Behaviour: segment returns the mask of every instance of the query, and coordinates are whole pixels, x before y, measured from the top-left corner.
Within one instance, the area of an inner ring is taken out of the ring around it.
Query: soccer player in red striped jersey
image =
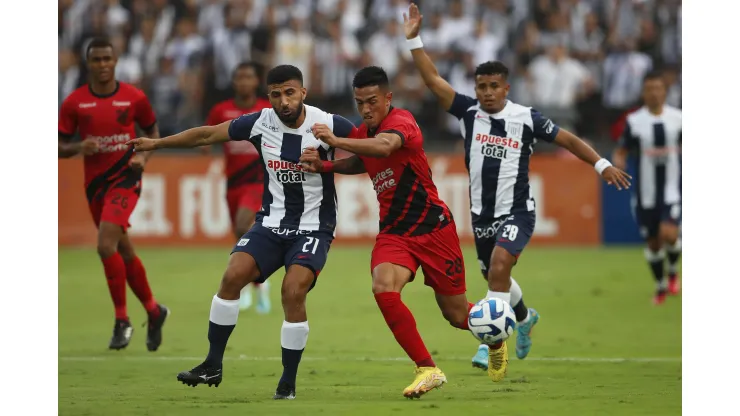
[[[261,206],[264,186],[264,177],[259,153],[250,141],[230,141],[223,143],[225,166],[225,174],[227,178],[227,189],[226,198],[234,234],[237,240],[249,231]],[[215,126],[243,115],[260,111],[271,106],[269,100],[258,96],[259,79],[256,64],[249,62],[239,63],[233,74],[232,79],[235,97],[216,104],[209,113],[206,124]],[[253,283],[258,292],[256,312],[264,314],[270,311],[269,282]],[[251,289],[249,285],[242,289],[240,300],[240,310],[246,310],[252,305]]]
[[[422,134],[413,116],[408,111],[391,106],[392,94],[386,74],[382,68],[372,66],[361,69],[353,79],[354,94],[358,109],[363,118],[363,125],[348,138],[337,138],[326,125],[313,125],[314,135],[332,147],[354,153],[353,157],[332,161],[320,161],[316,151],[306,150],[301,158],[306,169],[324,172],[330,171],[347,174],[369,173],[380,204],[379,233],[372,253],[371,268],[375,300],[397,341],[417,366],[415,381],[403,391],[404,396],[411,398],[418,397],[446,382],[446,377],[434,362],[419,334],[413,315],[401,300],[400,292],[406,284],[413,280],[420,266],[424,275],[424,283],[435,291],[435,297],[444,317],[453,327],[468,330],[468,312],[473,305],[466,298],[465,270],[456,227],[449,209],[439,197],[423,147]],[[499,362],[491,362],[491,371],[503,377],[507,368],[503,359]],[[490,347],[495,350],[505,348],[505,343]]]
[[[146,344],[149,351],[156,351],[162,343],[162,327],[169,312],[166,307],[157,303],[151,292],[144,266],[136,254],[126,231],[129,226],[129,218],[135,207],[141,191],[142,172],[150,153],[134,154],[134,149],[125,143],[136,137],[135,123],[151,137],[159,137],[155,115],[146,96],[139,89],[115,79],[116,56],[111,43],[105,39],[93,39],[85,51],[90,77],[89,83],[72,92],[62,103],[58,124],[58,157],[69,158],[81,153],[84,157],[84,170],[86,193],[93,220],[98,230],[97,250],[102,262],[115,312],[115,323],[109,348],[119,350],[128,346],[133,332],[126,306],[126,281],[148,313],[148,331]],[[79,132],[80,142],[70,141],[75,132]]]

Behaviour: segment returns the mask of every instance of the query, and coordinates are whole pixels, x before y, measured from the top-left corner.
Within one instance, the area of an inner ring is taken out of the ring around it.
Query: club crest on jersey
[[[122,125],[127,125],[128,123],[129,115],[129,111],[130,107],[127,107],[121,110],[117,110],[117,122]]]
[[[267,160],[267,168],[272,170],[275,172],[276,178],[280,183],[303,183],[306,179],[306,174],[303,170],[300,165],[289,161],[281,160]]]
[[[506,121],[506,128],[507,136],[517,140],[521,140],[523,135],[523,123],[519,122],[511,121]]]

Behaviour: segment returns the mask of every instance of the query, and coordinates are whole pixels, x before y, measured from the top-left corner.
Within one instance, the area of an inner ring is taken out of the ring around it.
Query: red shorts
[[[96,226],[98,228],[101,222],[109,222],[120,226],[126,229],[130,227],[129,219],[138,201],[139,197],[140,187],[127,189],[121,188],[109,188],[102,197],[96,196],[89,204],[89,208]]]
[[[437,294],[451,296],[466,293],[465,272],[463,258],[457,233],[455,223],[452,222],[443,228],[425,235],[408,237],[388,234],[381,234],[377,236],[371,259],[371,271],[378,265],[384,263],[391,263],[405,267],[412,271],[412,281],[417,270],[421,265],[425,285],[430,286]]]
[[[264,185],[260,183],[240,186],[236,188],[228,189],[226,195],[227,202],[232,223],[235,221],[237,212],[240,208],[244,208],[256,213],[260,210],[262,202],[262,197]]]

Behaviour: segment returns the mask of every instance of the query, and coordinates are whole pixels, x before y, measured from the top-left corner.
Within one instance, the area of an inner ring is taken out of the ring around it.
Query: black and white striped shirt
[[[350,137],[354,127],[350,122],[343,117],[327,113],[315,107],[305,105],[306,116],[302,125],[295,129],[289,128],[281,122],[272,108],[241,116],[232,121],[229,128],[230,140],[247,140],[254,144],[259,153],[264,172],[264,189],[261,209],[257,215],[256,222],[268,227],[302,231],[325,231],[334,232],[337,220],[337,204],[333,173],[310,173],[302,170],[299,163],[300,156],[304,149],[310,147],[318,149],[322,160],[334,160],[334,149],[314,137],[310,127],[315,123],[322,123],[332,128],[335,135],[339,137]]]
[[[668,205],[678,204],[681,200],[681,180],[682,110],[668,105],[664,105],[662,113],[658,115],[652,114],[645,106],[627,116],[625,129],[620,142],[621,147],[634,152],[638,158],[637,166],[636,197],[638,206],[643,209],[659,208]]]
[[[535,203],[529,184],[529,162],[537,138],[552,143],[559,131],[559,127],[536,110],[508,101],[500,113],[490,114],[482,110],[476,99],[456,93],[452,106],[448,111],[459,119],[460,130],[464,139],[465,157],[465,164],[470,176],[470,195],[473,223],[491,222],[496,218],[518,212],[535,211]]]

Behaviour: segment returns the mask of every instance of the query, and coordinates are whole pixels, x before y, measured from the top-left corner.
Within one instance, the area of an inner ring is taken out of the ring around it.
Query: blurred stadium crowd
[[[119,51],[117,78],[137,85],[148,94],[157,113],[163,135],[202,124],[211,105],[231,96],[230,74],[239,62],[251,59],[266,67],[288,62],[302,69],[309,92],[306,102],[357,121],[351,94],[351,78],[357,68],[370,64],[383,66],[392,78],[395,103],[414,112],[431,148],[449,148],[459,129],[453,116],[445,117],[417,74],[404,42],[402,13],[407,11],[409,0],[59,0],[59,102],[77,87],[85,83],[84,48],[91,36],[107,35]],[[417,0],[424,17],[421,39],[444,77],[459,91],[473,96],[473,70],[479,62],[502,59],[512,70],[510,99],[536,108],[597,144],[608,142],[614,135],[623,113],[639,104],[642,78],[651,69],[663,70],[669,86],[668,104],[681,107],[681,0]]]

